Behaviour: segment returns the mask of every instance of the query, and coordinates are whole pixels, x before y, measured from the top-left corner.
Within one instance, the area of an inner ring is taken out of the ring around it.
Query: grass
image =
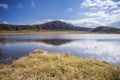
[[[0,65],[0,80],[120,80],[120,67],[118,66],[112,65],[105,62],[101,62],[94,60],[82,58],[77,57],[70,54],[53,54],[46,51],[39,50],[35,50],[33,54],[31,54],[27,57],[23,57],[18,60],[14,61],[11,65]]]
[[[113,33],[100,32],[96,32],[84,31],[57,31],[43,30],[39,31],[29,30],[24,30],[14,31],[10,31],[0,30],[0,34],[2,35],[3,34],[119,34],[119,32]]]
[[[0,34],[102,34],[100,33],[87,31],[55,31],[43,30],[39,31],[27,30],[20,30],[18,31],[0,31]]]

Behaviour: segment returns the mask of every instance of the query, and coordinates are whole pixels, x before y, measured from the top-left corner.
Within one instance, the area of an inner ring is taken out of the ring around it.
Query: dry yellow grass
[[[20,31],[0,31],[0,34],[89,34],[87,33],[92,34],[94,32],[84,31],[55,31],[43,30],[39,31],[27,30],[22,30]],[[96,32],[96,34],[97,34],[97,33]]]
[[[6,34],[119,34],[119,32],[113,33],[100,32],[96,32],[84,31],[56,31],[44,30],[38,31],[30,30],[26,30],[12,31],[8,31],[0,30],[0,33],[1,35]]]
[[[33,54],[31,54],[27,57],[23,57],[16,61],[15,61],[10,65],[0,65],[0,80],[120,80],[120,67],[118,66],[114,66],[110,64],[104,62],[100,62],[95,60],[86,59],[77,57],[69,54],[55,54],[40,50],[35,50]]]

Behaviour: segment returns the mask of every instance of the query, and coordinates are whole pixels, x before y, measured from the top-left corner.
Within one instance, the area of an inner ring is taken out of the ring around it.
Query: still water
[[[87,58],[96,59],[96,60],[105,61],[114,64],[120,65],[120,34],[28,34],[16,34],[14,35],[4,35],[2,36],[6,38],[5,39],[0,41],[0,64],[2,64],[11,63],[12,61],[24,56],[26,56],[30,54],[36,49],[46,50],[52,52],[66,53],[70,53],[76,56]]]

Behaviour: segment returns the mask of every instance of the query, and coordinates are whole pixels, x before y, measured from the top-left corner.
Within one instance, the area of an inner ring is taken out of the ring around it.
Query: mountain
[[[48,22],[43,24],[29,25],[18,25],[4,24],[0,24],[0,30],[14,31],[25,30],[30,30],[39,31],[44,30],[59,31],[87,31],[92,32],[107,33],[120,33],[120,28],[116,28],[107,26],[100,26],[96,28],[92,29],[94,28],[89,28],[83,27],[75,26],[71,24],[66,23],[61,21],[50,21],[52,22]]]
[[[98,27],[92,30],[92,32],[97,32],[110,33],[120,33],[120,28],[115,28],[107,26],[102,26]]]
[[[76,31],[91,31],[92,29],[93,28],[88,28],[75,26],[64,22],[58,21],[52,21],[41,25],[41,28],[44,30],[63,30]]]
[[[52,21],[50,22],[44,23],[44,24],[30,25],[16,25],[4,24],[0,24],[0,30],[17,30],[15,31],[20,30],[33,30],[37,31],[44,30],[53,30],[54,32],[54,30],[58,31],[56,30],[61,31],[65,30],[72,31],[91,31],[92,29],[93,28],[88,28],[75,26],[64,22],[58,21]]]

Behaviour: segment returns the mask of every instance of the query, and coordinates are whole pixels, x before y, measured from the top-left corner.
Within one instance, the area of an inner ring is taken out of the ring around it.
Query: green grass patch
[[[70,54],[53,54],[46,51],[39,50],[35,50],[33,54],[31,54],[27,57],[23,57],[18,60],[14,61],[11,65],[0,65],[0,80],[120,80],[120,67],[118,66],[112,65],[107,63],[94,60],[82,58],[77,57]]]

